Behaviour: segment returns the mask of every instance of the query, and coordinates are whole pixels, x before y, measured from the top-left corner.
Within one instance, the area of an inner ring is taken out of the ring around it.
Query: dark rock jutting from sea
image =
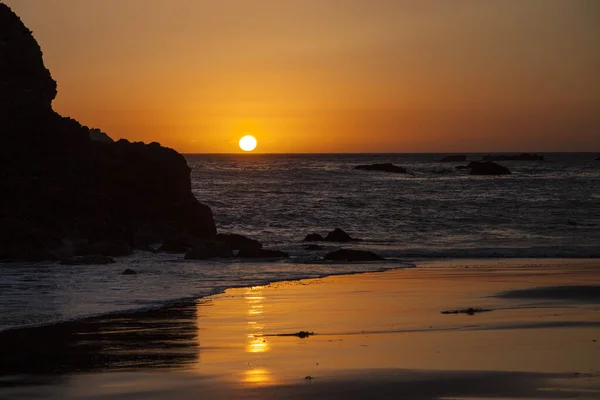
[[[404,167],[397,166],[391,163],[380,163],[382,164],[377,164],[359,165],[354,167],[353,169],[357,170],[374,171],[394,173],[407,173],[407,171]]]
[[[498,164],[489,161],[487,162],[470,162],[467,166],[470,170],[470,175],[510,175],[511,171],[507,168]]]
[[[125,242],[132,248],[148,249],[149,244],[168,240],[173,237],[186,237],[192,240],[208,240],[216,238],[216,229],[211,210],[196,200],[191,191],[190,170],[183,156],[157,143],[131,143],[124,139],[114,142],[99,130],[91,130],[72,119],[60,116],[52,108],[52,102],[57,94],[56,83],[44,65],[41,49],[30,31],[9,7],[0,2],[0,140],[0,194],[0,259],[28,259],[41,260],[58,258],[56,251],[69,240],[86,241],[90,248],[101,242]]]
[[[482,162],[477,161],[473,161],[466,165],[460,165],[453,168],[459,170],[466,169],[470,170],[470,175],[486,175],[490,176],[503,175],[510,175],[511,171],[506,167],[490,161]]]
[[[346,232],[339,228],[335,228],[334,230],[329,232],[325,237],[317,233],[310,233],[305,237],[304,241],[321,241],[338,242],[342,242],[359,241],[360,239],[353,238]]]

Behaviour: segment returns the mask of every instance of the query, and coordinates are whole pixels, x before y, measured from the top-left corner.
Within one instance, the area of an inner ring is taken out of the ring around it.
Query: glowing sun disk
[[[257,141],[255,137],[251,135],[247,135],[242,137],[239,141],[239,147],[244,151],[248,151],[246,152],[252,151],[256,148],[257,144]]]

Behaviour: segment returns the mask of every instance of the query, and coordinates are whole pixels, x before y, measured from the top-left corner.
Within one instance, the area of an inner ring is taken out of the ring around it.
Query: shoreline
[[[199,393],[210,393],[209,398],[299,398],[390,398],[391,393],[403,393],[409,398],[422,399],[487,397],[502,394],[507,398],[544,398],[544,390],[573,392],[590,399],[600,392],[600,365],[593,355],[599,347],[597,314],[600,303],[600,295],[595,292],[592,303],[569,299],[536,299],[532,287],[586,285],[600,288],[600,264],[539,266],[491,265],[477,268],[473,259],[451,269],[438,265],[415,268],[279,282],[268,285],[229,289],[225,293],[152,311],[107,316],[21,332],[1,333],[0,396],[11,398],[96,398],[111,399],[196,398]],[[468,306],[490,308],[494,311],[475,315],[444,315],[440,311]],[[316,333],[304,339],[289,335],[302,330]],[[418,382],[428,382],[438,388],[432,392]],[[503,292],[519,298],[502,298]]]
[[[541,268],[547,268],[552,264],[561,264],[571,262],[586,264],[597,261],[600,265],[600,258],[588,257],[580,258],[430,258],[421,258],[397,260],[398,263],[404,264],[404,266],[397,266],[387,267],[383,265],[389,264],[396,261],[364,263],[338,262],[326,263],[332,265],[380,265],[384,266],[377,270],[356,271],[324,274],[317,276],[310,276],[291,279],[285,278],[280,280],[264,281],[257,284],[262,286],[280,283],[293,282],[315,279],[323,279],[329,277],[360,275],[374,273],[384,273],[389,271],[416,268],[458,268],[463,264],[512,264],[531,263],[542,264]],[[225,294],[228,290],[249,288],[257,285],[234,285],[225,287],[219,287],[212,293],[202,296],[192,296],[169,299],[155,305],[104,312],[54,321],[4,328],[0,328],[0,338],[5,333],[19,331],[53,327],[71,324],[84,323],[102,318],[128,316],[140,313],[152,312],[211,299],[213,297]],[[68,267],[60,266],[60,268],[78,268],[76,267]],[[40,267],[44,266],[48,263],[40,263]]]

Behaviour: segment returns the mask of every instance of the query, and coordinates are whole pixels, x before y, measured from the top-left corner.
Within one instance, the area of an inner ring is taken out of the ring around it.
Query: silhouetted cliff
[[[211,210],[197,201],[191,193],[190,170],[183,156],[158,144],[131,143],[125,140],[115,142],[90,140],[90,129],[53,111],[52,102],[57,93],[56,84],[43,62],[41,49],[31,33],[9,7],[0,2],[0,258],[25,258],[42,259],[51,258],[54,250],[68,238],[86,241],[90,243],[119,240],[141,247],[147,242],[161,241],[174,236],[185,237],[189,240],[214,238],[216,230]]]

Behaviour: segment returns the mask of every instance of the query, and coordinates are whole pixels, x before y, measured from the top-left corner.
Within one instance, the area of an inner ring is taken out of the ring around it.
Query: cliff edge
[[[57,249],[64,248],[65,242],[85,243],[88,247],[100,243],[126,242],[129,246],[144,249],[150,244],[183,237],[190,241],[212,239],[217,233],[211,210],[196,200],[191,191],[190,170],[183,156],[158,144],[131,143],[126,140],[92,140],[94,132],[72,119],[60,116],[52,108],[52,102],[57,94],[57,85],[43,62],[42,52],[32,33],[9,7],[0,2],[0,259],[33,259],[40,260],[57,258]]]

